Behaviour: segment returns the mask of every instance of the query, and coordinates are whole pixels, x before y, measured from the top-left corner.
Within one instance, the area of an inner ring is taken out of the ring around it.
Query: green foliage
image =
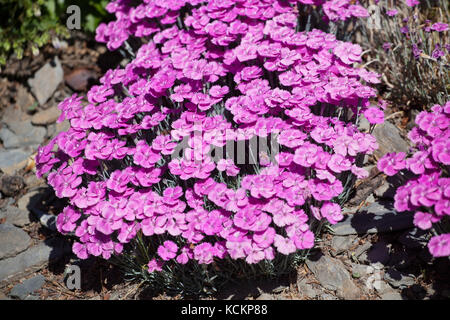
[[[39,52],[39,48],[45,45],[55,37],[65,38],[69,37],[70,33],[66,26],[66,22],[67,16],[66,11],[67,7],[73,4],[78,5],[81,9],[81,24],[84,32],[93,33],[100,22],[108,19],[108,12],[104,9],[109,0],[80,0],[76,1],[62,0],[0,0],[0,65],[4,65],[8,57],[13,54],[19,59],[26,55],[32,54],[36,56]]]

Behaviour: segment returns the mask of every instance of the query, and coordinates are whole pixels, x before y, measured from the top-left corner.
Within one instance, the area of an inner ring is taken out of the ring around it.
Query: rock
[[[406,231],[398,238],[398,241],[408,248],[415,248],[424,247],[428,242],[429,237],[429,233],[423,230],[417,229],[419,228],[414,228],[414,229]]]
[[[0,224],[0,260],[10,258],[27,249],[31,242],[31,239],[26,232],[21,229],[16,227],[9,223]]]
[[[375,202],[362,210],[352,215],[347,215],[345,219],[332,227],[334,234],[341,236],[355,234],[367,234],[389,232],[412,228],[413,226],[413,213],[406,212],[398,213],[393,209],[392,204],[380,203]]]
[[[390,291],[392,292],[387,292],[380,295],[381,300],[403,300],[401,294],[399,292],[395,291]]]
[[[325,293],[321,295],[320,294],[320,299],[323,300],[338,300],[338,298],[330,294]]]
[[[322,286],[326,289],[336,291],[338,297],[345,299],[357,299],[361,293],[357,286],[353,282],[350,275],[341,261],[324,255],[321,255],[319,259],[315,260],[307,260],[306,263],[308,267],[313,273]]]
[[[369,270],[367,265],[357,264],[352,263],[351,265],[352,269],[352,277],[357,279],[364,278],[369,274]]]
[[[0,215],[3,214],[6,221],[7,222],[16,226],[21,227],[22,227],[30,223],[31,223],[30,216],[29,212],[26,210],[22,210],[18,208],[13,206],[7,205],[6,207],[2,209]]]
[[[22,111],[26,113],[31,111],[35,108],[37,107],[37,103],[33,96],[31,94],[24,86],[20,85],[18,88],[16,96],[16,106],[18,106]]]
[[[64,122],[56,123],[56,133],[62,132],[64,131],[68,131],[70,128],[70,122],[67,120],[62,121]]]
[[[262,293],[261,295],[256,298],[256,300],[274,300],[274,297],[271,295],[266,293]]]
[[[44,192],[45,192],[45,188],[39,188],[37,189],[29,192],[20,198],[17,203],[19,209],[26,210],[30,210],[36,206],[38,204],[42,197]]]
[[[9,105],[3,112],[3,114],[1,120],[2,123],[11,123],[24,121],[28,120],[32,117],[31,116],[25,112],[23,110],[18,104],[14,104],[16,105]]]
[[[42,275],[38,275],[36,276],[26,280],[22,283],[15,286],[13,288],[10,293],[10,297],[17,298],[23,300],[27,298],[30,294],[32,294],[40,289],[44,285],[45,281],[45,277]]]
[[[304,278],[302,279],[298,279],[297,281],[297,285],[299,293],[303,296],[305,296],[312,299],[313,298],[315,298],[319,293],[319,292],[315,290],[311,284],[308,284],[306,279]]]
[[[43,184],[44,182],[44,180],[39,178],[34,174],[32,174],[27,176],[26,176],[24,180],[26,185],[29,189],[34,188]]]
[[[372,245],[370,242],[366,242],[360,246],[356,248],[355,252],[352,254],[357,258],[359,257],[368,250]]]
[[[85,68],[80,68],[74,70],[64,77],[67,85],[72,89],[75,91],[82,91],[87,90],[88,87],[90,83],[95,82],[97,79],[97,74],[92,70]]]
[[[351,248],[356,245],[357,241],[357,237],[354,235],[350,235],[348,236],[334,236],[332,239],[331,244],[332,248],[336,254],[339,254],[350,249]]]
[[[59,85],[63,80],[64,73],[60,62],[57,56],[54,60],[46,64],[40,69],[35,73],[34,77],[29,79],[28,82],[32,92],[38,101],[41,106],[45,104],[53,94]]]
[[[390,246],[386,243],[382,241],[380,241],[371,246],[371,247],[367,253],[366,262],[370,263],[368,264],[381,263],[382,265],[386,265],[389,262],[390,258]]]
[[[0,168],[4,173],[12,175],[13,174],[27,165],[31,152],[20,149],[13,149],[11,150],[0,150]]]
[[[391,268],[387,270],[386,271],[384,275],[384,280],[388,282],[393,287],[402,289],[411,286],[415,284],[415,278],[411,275],[406,274],[398,271],[392,268]]]
[[[373,134],[377,140],[379,147],[374,153],[374,154],[378,159],[387,153],[392,152],[408,152],[410,145],[401,137],[399,129],[389,122],[385,122],[377,125],[373,131]]]
[[[34,151],[40,145],[44,142],[46,134],[46,128],[33,126],[29,120],[20,122],[8,123],[6,129],[5,127],[0,130],[0,138],[3,142],[3,144],[6,149],[10,149],[26,147],[30,147]]]
[[[8,259],[0,260],[0,281],[8,281],[15,276],[21,275],[30,270],[36,270],[46,265],[49,261],[53,261],[59,259],[65,254],[70,252],[71,248],[70,244],[60,239],[55,238],[53,239],[46,240],[13,257]]]
[[[25,186],[24,179],[20,176],[14,175],[16,176],[5,175],[1,177],[0,184],[0,189],[3,194],[7,196],[13,196],[20,192]]]
[[[31,123],[35,125],[48,125],[54,123],[59,117],[61,113],[61,110],[56,107],[58,106],[52,106],[51,108],[41,111],[33,115],[31,119]]]
[[[5,293],[0,292],[0,301],[3,300],[9,300],[11,299],[4,294]]]

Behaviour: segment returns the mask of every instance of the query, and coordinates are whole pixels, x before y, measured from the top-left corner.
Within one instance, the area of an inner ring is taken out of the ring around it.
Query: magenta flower
[[[176,254],[178,250],[178,246],[172,241],[168,240],[164,242],[163,245],[160,245],[157,250],[159,256],[165,261],[167,261],[176,257]]]
[[[330,224],[335,224],[343,219],[343,215],[342,215],[340,206],[338,204],[329,202],[325,202],[322,206],[320,210],[322,217],[326,218]]]
[[[448,24],[444,23],[438,22],[436,23],[435,23],[431,26],[431,30],[433,30],[439,32],[443,32],[448,30],[449,29]]]
[[[384,122],[384,115],[383,111],[379,110],[378,108],[372,107],[364,111],[364,115],[371,125],[372,124],[379,124]]]
[[[441,235],[432,237],[428,244],[428,247],[431,254],[435,257],[445,257],[450,255],[450,234],[443,234]]]
[[[406,155],[403,151],[398,153],[388,153],[380,159],[379,160],[377,165],[378,169],[386,174],[386,175],[391,176],[395,175],[399,170],[401,170],[405,169],[406,165],[406,161],[405,160]]]

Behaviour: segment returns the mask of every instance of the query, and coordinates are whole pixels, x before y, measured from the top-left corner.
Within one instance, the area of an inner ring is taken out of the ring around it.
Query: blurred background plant
[[[382,74],[383,86],[380,91],[385,93],[385,97],[399,107],[409,110],[415,108],[421,109],[436,103],[443,104],[448,100],[450,87],[449,76],[449,56],[450,44],[448,34],[449,9],[450,1],[422,1],[416,6],[412,1],[408,7],[405,1],[397,1],[387,0],[375,1],[374,0],[362,2],[371,14],[369,22],[362,25],[357,41],[366,51],[365,58],[367,62],[365,68]]]
[[[81,25],[84,32],[93,33],[100,22],[108,20],[108,13],[105,9],[108,0],[80,0],[76,1],[56,0],[0,0],[0,66],[6,64],[7,59],[12,55],[19,60],[26,56],[39,54],[39,49],[50,42],[70,37],[70,33],[66,26],[66,20],[67,16],[66,11],[67,7],[74,4],[81,8]]]

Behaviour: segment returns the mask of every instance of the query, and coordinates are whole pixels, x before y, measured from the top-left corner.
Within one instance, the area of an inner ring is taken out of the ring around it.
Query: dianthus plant
[[[410,157],[406,157],[406,153],[389,153],[378,161],[378,168],[389,176],[405,173],[401,170],[409,170],[415,177],[397,189],[394,204],[396,211],[414,211],[414,225],[423,230],[432,230],[433,235],[428,244],[429,251],[435,257],[450,256],[450,230],[449,226],[450,206],[450,178],[448,177],[450,161],[450,101],[443,106],[434,105],[429,112],[423,111],[417,115],[416,120],[417,126],[410,131],[409,138],[415,144],[416,149]]]
[[[61,133],[46,146],[40,148],[36,159],[39,176],[46,175],[57,196],[67,198],[70,203],[57,218],[57,229],[64,234],[73,233],[77,238],[72,249],[79,258],[120,256],[136,240],[144,251],[145,272],[153,274],[178,266],[193,264],[207,268],[227,261],[234,265],[238,263],[255,266],[314,247],[315,234],[310,226],[326,221],[334,225],[343,218],[339,201],[355,177],[366,177],[367,173],[361,166],[360,159],[378,147],[374,136],[359,131],[355,123],[362,113],[369,109],[369,100],[377,94],[368,84],[378,82],[378,75],[354,66],[362,60],[360,46],[336,40],[334,35],[315,29],[307,33],[297,31],[297,2],[268,0],[172,1],[147,0],[134,6],[138,1],[113,1],[106,8],[116,14],[117,20],[97,29],[97,40],[106,42],[112,50],[123,44],[134,56],[124,69],[109,70],[89,92],[85,103],[75,95],[62,102],[59,107],[62,111],[59,121],[70,120],[71,129]],[[125,40],[131,37],[143,43],[135,54]]]

